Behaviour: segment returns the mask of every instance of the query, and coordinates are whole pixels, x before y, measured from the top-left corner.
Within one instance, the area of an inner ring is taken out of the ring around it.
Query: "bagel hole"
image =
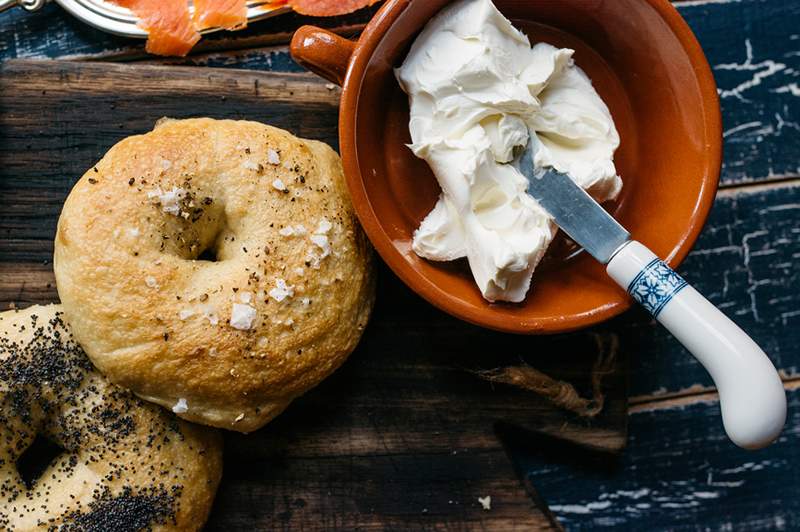
[[[194,261],[217,262],[223,260],[219,255],[220,246],[227,228],[226,218],[223,211],[212,216],[213,223],[205,227],[202,235],[200,239],[201,245],[198,255],[188,257]]]
[[[16,465],[19,474],[28,489],[32,488],[38,480],[47,469],[65,450],[60,446],[44,436],[37,434],[34,440],[18,459]]]
[[[218,260],[216,253],[216,249],[213,247],[209,247],[203,251],[196,259],[198,261],[217,262]]]

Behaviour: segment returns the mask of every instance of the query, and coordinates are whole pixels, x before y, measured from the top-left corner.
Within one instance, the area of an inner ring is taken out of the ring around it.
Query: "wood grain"
[[[486,383],[475,375],[478,370],[527,361],[554,377],[574,383],[582,394],[590,393],[589,375],[599,352],[594,332],[535,339],[493,333],[462,323],[434,309],[413,294],[381,264],[377,310],[356,353],[331,379],[296,402],[282,417],[254,435],[227,437],[226,472],[209,529],[256,528],[484,528],[507,530],[550,527],[547,511],[537,509],[492,428],[499,422],[549,434],[616,455],[625,444],[627,416],[625,353],[617,351],[615,371],[605,379],[606,409],[591,421],[570,415],[529,393]],[[61,206],[73,183],[114,143],[127,135],[148,131],[159,117],[211,116],[255,119],[335,144],[338,94],[317,78],[301,74],[271,74],[225,70],[43,61],[10,61],[0,66],[0,201],[6,208],[0,210],[0,306],[57,301],[51,263],[53,234]],[[489,494],[494,499],[492,511],[484,511],[476,499]]]
[[[797,266],[798,216],[795,208],[800,142],[797,93],[799,4],[782,0],[683,0],[675,3],[702,43],[721,90],[725,140],[723,186],[737,187],[723,193],[699,242],[680,272],[718,303],[725,304],[747,328],[756,328],[756,338],[778,352],[791,394],[789,429],[777,446],[754,455],[741,452],[725,440],[718,417],[718,406],[705,374],[674,341],[660,331],[643,312],[634,311],[597,329],[598,333],[618,335],[622,352],[636,361],[630,384],[635,396],[631,443],[623,458],[566,447],[561,439],[554,450],[539,439],[524,439],[518,432],[504,434],[516,470],[522,473],[530,494],[551,503],[570,529],[618,528],[656,530],[755,530],[800,528],[798,478],[791,465],[797,462],[797,356]],[[215,518],[215,529],[291,528],[293,523],[355,526],[349,516],[354,504],[370,512],[369,501],[376,501],[374,486],[384,487],[389,480],[365,478],[380,471],[392,478],[374,459],[365,474],[354,458],[346,475],[359,470],[358,490],[342,496],[345,486],[323,499],[336,506],[310,506],[310,498],[262,496],[257,485],[269,476],[288,483],[297,471],[310,474],[286,492],[323,493],[312,481],[326,474],[324,468],[309,468],[299,460],[284,468],[270,457],[260,461],[251,453],[252,462],[235,473],[250,480],[225,486],[218,503],[238,508],[224,523]],[[57,205],[69,187],[83,167],[77,164],[62,174],[64,190],[32,187],[38,180],[29,178],[23,187],[0,188],[4,210],[24,204],[8,219],[0,208],[0,236],[39,226],[38,216],[52,217],[28,237],[0,242],[0,254],[11,250],[24,262],[10,262],[0,257],[0,304],[16,301],[51,301],[55,294],[48,260]],[[18,11],[0,15],[0,60],[16,57],[142,58],[140,42],[116,38],[86,27],[50,4],[42,13],[29,14]],[[427,348],[434,354],[441,344],[471,347],[493,354],[506,351],[530,354],[571,352],[567,343],[553,347],[544,339],[528,342],[485,335],[453,320],[441,319],[438,312],[419,302],[398,283],[383,283],[381,297],[411,305],[417,319],[399,315],[394,327],[419,327],[418,335],[440,338]],[[229,44],[224,34],[217,35],[213,46],[176,63],[289,72],[301,71],[280,45],[305,18],[283,17],[254,25],[251,37]],[[30,157],[51,176],[79,153],[101,153],[105,144],[95,139],[95,145],[59,148],[76,154],[57,153],[57,163],[47,166],[49,157]],[[415,513],[418,499],[405,511],[417,521],[362,520],[374,528],[434,528],[430,513]],[[365,20],[319,21],[344,34],[356,32]],[[433,454],[419,468],[425,485],[442,486],[441,477],[432,474]],[[484,516],[474,508],[469,528],[494,528],[478,519]],[[346,515],[319,522],[325,510],[346,508]],[[228,454],[245,453],[243,442],[228,441]],[[779,182],[773,187],[745,186],[769,181]],[[758,317],[749,308],[754,294]],[[252,515],[269,508],[259,522]],[[506,474],[505,464],[497,462],[501,477]],[[388,315],[395,306],[378,307]],[[449,528],[467,528],[450,520]],[[398,504],[411,495],[402,492]],[[223,500],[244,499],[237,505]],[[113,138],[116,132],[100,128]]]
[[[729,315],[761,345],[777,366],[790,376],[797,375],[800,358],[797,347],[800,342],[800,223],[800,179],[765,186],[729,189],[719,194],[706,227],[693,250],[679,269],[681,274],[716,305]],[[704,369],[662,328],[656,324],[642,311],[637,309],[608,327],[618,332],[632,355],[634,379],[631,384],[632,395],[669,394],[684,391],[694,386],[707,387],[713,384]]]
[[[253,72],[235,72],[235,82],[225,80],[228,71],[209,70],[201,82],[190,81],[192,69],[145,67],[151,115],[141,114],[135,100],[114,92],[114,85],[98,74],[102,71],[114,72],[114,80],[131,83],[131,69],[123,65],[81,65],[84,75],[57,71],[66,86],[76,93],[84,83],[94,91],[93,108],[103,119],[99,121],[81,108],[73,111],[65,103],[75,96],[67,89],[42,93],[36,79],[47,79],[48,63],[35,63],[28,74],[20,74],[26,81],[13,89],[19,96],[7,114],[13,127],[3,127],[0,159],[7,170],[0,188],[8,208],[0,218],[0,253],[10,276],[14,264],[40,263],[52,255],[52,237],[60,207],[71,185],[86,168],[128,131],[148,131],[154,117],[169,113],[170,93],[183,87],[196,92],[205,83],[210,89],[197,95],[198,108],[208,109],[210,114],[251,116],[291,129],[301,135],[318,138],[336,145],[335,124],[338,89],[328,90],[317,78],[301,74],[271,74],[269,83],[260,85],[257,95],[265,100],[257,106],[243,107],[239,93],[248,101],[255,96],[256,81],[267,76]],[[788,374],[795,374],[798,363],[795,346],[800,340],[793,331],[800,312],[800,279],[797,267],[798,181],[787,181],[765,188],[735,188],[720,194],[706,229],[679,272],[753,334]],[[699,385],[701,388],[712,384],[702,367],[682,347],[638,309],[598,330],[619,334],[624,350],[638,355],[633,357],[636,377],[631,383],[632,393],[640,397],[658,393],[673,394]],[[49,268],[14,272],[14,277],[0,276],[0,301],[21,303],[51,300],[56,295]],[[57,154],[67,149],[72,155],[60,164],[27,147],[34,144]],[[298,113],[292,105],[295,96],[315,102],[314,113]],[[66,136],[37,140],[38,131],[68,131]],[[448,336],[461,338],[466,327],[454,321]],[[441,317],[423,304],[414,312],[422,312],[435,322]],[[217,94],[234,86],[234,94],[224,100]],[[45,110],[53,107],[65,108],[54,117]],[[7,63],[4,72],[12,73],[20,69]],[[19,279],[25,277],[25,290],[20,289]]]
[[[533,447],[520,444],[511,450],[541,495],[568,530],[727,530],[731,531],[798,530],[800,523],[797,501],[800,496],[800,484],[795,466],[800,458],[800,390],[794,388],[788,392],[789,414],[786,428],[777,442],[767,449],[753,453],[736,448],[727,440],[720,421],[718,403],[713,400],[698,401],[670,408],[640,410],[631,416],[629,447],[619,459],[569,460],[539,452]]]
[[[796,118],[800,113],[800,48],[796,28],[800,13],[800,3],[781,0],[685,0],[674,3],[697,36],[708,58],[719,86],[725,134],[725,153],[722,178],[725,185],[779,180],[800,175],[800,124]],[[139,59],[170,64],[189,64],[261,70],[301,72],[301,68],[293,62],[283,46],[296,28],[305,23],[321,25],[348,36],[358,33],[374,10],[332,19],[312,19],[295,15],[287,15],[256,23],[243,32],[214,34],[203,40],[191,56],[185,59],[148,58],[143,54],[141,41],[115,37],[88,27],[66,14],[57,5],[48,5],[36,14],[13,10],[0,16],[0,60],[14,58],[56,58],[134,60]]]

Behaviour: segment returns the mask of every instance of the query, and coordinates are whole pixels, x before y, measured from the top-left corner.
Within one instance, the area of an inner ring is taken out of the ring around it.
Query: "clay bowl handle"
[[[301,27],[295,32],[290,45],[290,54],[296,62],[313,72],[334,83],[341,86],[345,79],[351,56],[355,47],[355,43],[329,31],[316,27],[307,25]]]

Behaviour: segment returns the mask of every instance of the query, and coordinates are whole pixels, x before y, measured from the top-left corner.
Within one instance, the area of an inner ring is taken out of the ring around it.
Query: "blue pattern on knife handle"
[[[629,294],[655,317],[656,317],[676,294],[689,284],[660,259],[654,259],[638,273],[628,286],[627,290]]]

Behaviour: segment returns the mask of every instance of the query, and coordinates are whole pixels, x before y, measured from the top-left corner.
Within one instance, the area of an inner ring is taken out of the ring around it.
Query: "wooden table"
[[[623,527],[641,530],[672,529],[800,529],[799,418],[800,266],[800,3],[780,0],[696,0],[675,2],[707,53],[719,86],[724,118],[725,152],[721,189],[706,229],[679,272],[748,330],[771,356],[782,372],[789,399],[788,425],[777,444],[754,454],[739,450],[727,441],[719,421],[717,398],[706,372],[642,312],[636,309],[590,332],[618,339],[621,350],[631,359],[628,443],[624,453],[615,458],[601,451],[573,452],[506,427],[498,428],[516,470],[568,529]],[[210,37],[186,60],[161,60],[143,55],[141,43],[107,35],[80,24],[51,4],[38,13],[10,12],[0,15],[0,59],[21,58],[85,59],[197,65],[282,72],[301,72],[286,53],[286,43],[293,29],[309,20],[292,15],[256,24],[244,32]],[[356,34],[370,16],[368,12],[341,19],[317,22],[347,35]],[[386,475],[414,476],[414,459],[398,464],[389,459],[385,465]],[[426,512],[425,502],[412,494],[393,494],[405,501],[371,501],[386,508],[414,503]],[[509,466],[488,455],[480,464],[486,475]],[[559,340],[529,339],[531,349],[553,349]],[[444,327],[460,327],[431,309],[430,316]],[[285,502],[288,514],[306,504],[299,499]],[[525,341],[493,338],[517,349],[526,346]],[[476,347],[485,348],[493,344],[484,338]],[[401,290],[392,297],[411,297]],[[334,519],[327,526],[348,524]]]

